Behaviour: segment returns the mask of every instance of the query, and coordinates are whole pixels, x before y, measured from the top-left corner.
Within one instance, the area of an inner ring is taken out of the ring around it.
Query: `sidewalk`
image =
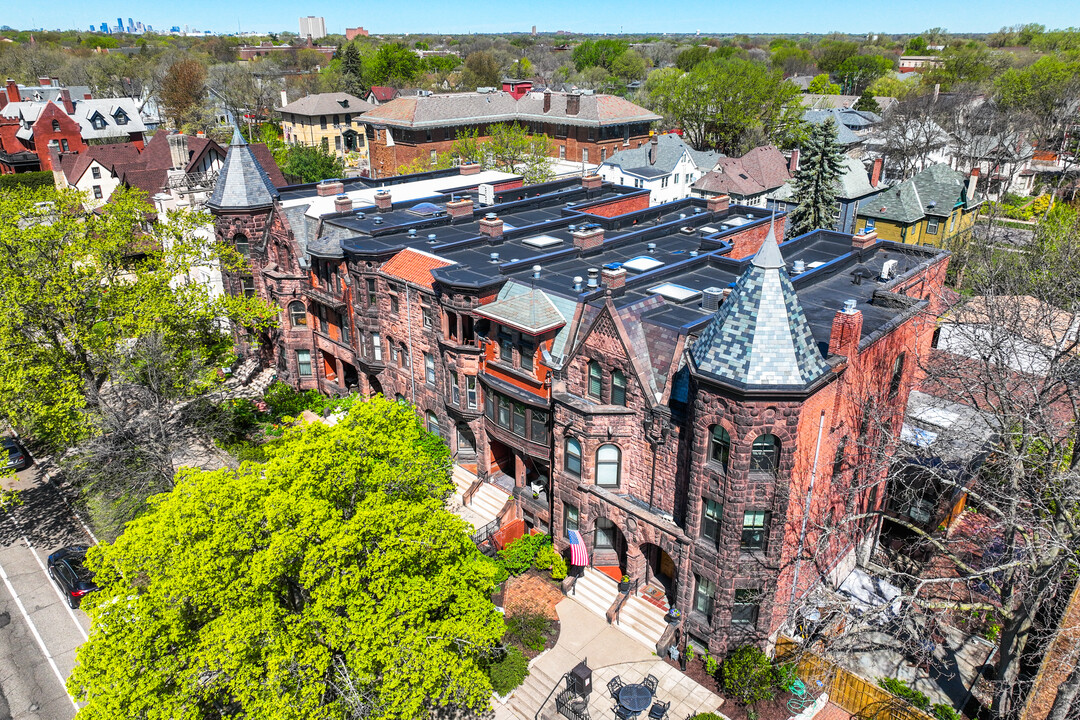
[[[603,720],[614,717],[613,710],[614,703],[607,690],[607,683],[618,674],[625,684],[638,683],[649,673],[659,680],[655,699],[672,703],[667,716],[673,720],[680,720],[701,712],[716,712],[723,702],[722,698],[706,689],[663,661],[645,647],[581,605],[574,598],[566,597],[555,607],[562,625],[557,645],[535,659],[530,665],[531,674],[505,705],[493,700],[496,720],[532,720],[540,708],[532,697],[546,697],[554,684],[550,679],[558,679],[584,659],[593,671],[592,680],[593,690],[589,700],[589,713],[592,720]],[[546,684],[539,696],[535,691],[520,692],[531,681],[543,678]],[[555,717],[554,698],[544,704],[542,717]]]

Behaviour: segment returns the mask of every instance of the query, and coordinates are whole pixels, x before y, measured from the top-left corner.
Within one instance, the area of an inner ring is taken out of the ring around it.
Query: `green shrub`
[[[498,552],[498,556],[510,574],[519,575],[527,570],[532,566],[538,552],[545,546],[550,546],[551,541],[549,537],[541,534],[535,535],[527,534],[512,542],[505,548]]]
[[[223,446],[224,450],[235,457],[239,462],[251,461],[259,463],[266,462],[267,458],[263,445],[258,445],[246,440],[242,440]]]
[[[931,711],[934,716],[940,720],[962,720],[962,715],[948,705],[937,703],[932,706]]]
[[[272,384],[265,392],[263,398],[275,419],[279,419],[285,416],[298,416],[306,409],[321,415],[331,401],[321,394],[314,390],[300,392],[284,382],[279,381]]]
[[[794,663],[780,663],[775,666],[775,680],[777,688],[785,690],[789,690],[796,681],[798,681],[797,668]]]
[[[700,713],[690,717],[689,720],[725,720],[722,717],[714,713]]]
[[[731,696],[746,706],[760,701],[774,698],[775,676],[771,662],[761,649],[753,645],[745,645],[735,650],[724,662],[722,668],[722,680],[725,691]]]
[[[930,699],[923,693],[914,689],[905,681],[895,678],[890,678],[884,677],[877,680],[879,686],[913,705],[915,707],[921,710],[930,710]]]
[[[492,686],[496,693],[504,696],[520,685],[529,673],[527,659],[521,650],[511,645],[506,650],[502,658],[492,663],[487,669]]]
[[[706,651],[704,658],[705,671],[711,676],[715,676],[717,670],[719,665],[719,660]]]
[[[50,187],[55,185],[52,171],[35,171],[21,173],[0,175],[0,190],[9,189],[15,189],[21,187],[32,188]]]
[[[539,653],[544,649],[547,635],[553,622],[539,609],[527,608],[517,608],[512,615],[506,617],[507,633],[506,637],[508,641]]]
[[[509,577],[509,573],[503,563],[499,560],[495,558],[491,558],[486,556],[482,556],[485,562],[489,563],[495,570],[495,583],[500,584],[506,581]]]
[[[556,551],[552,545],[548,544],[540,548],[533,559],[533,568],[539,570],[549,570],[553,580],[561,580],[565,578],[567,574],[567,566],[563,557]]]

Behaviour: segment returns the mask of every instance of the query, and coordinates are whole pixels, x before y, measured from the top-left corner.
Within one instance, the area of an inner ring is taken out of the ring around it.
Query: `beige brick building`
[[[368,144],[362,115],[376,106],[355,96],[342,92],[309,95],[277,109],[281,116],[281,127],[286,144],[300,144],[319,147],[343,159],[346,169],[368,170],[369,166]]]

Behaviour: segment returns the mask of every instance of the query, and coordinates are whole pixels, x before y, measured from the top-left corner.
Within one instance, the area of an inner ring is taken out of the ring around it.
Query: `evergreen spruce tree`
[[[803,148],[799,167],[794,176],[794,199],[796,206],[789,215],[788,236],[793,237],[817,229],[832,229],[835,224],[836,185],[843,172],[843,153],[836,139],[836,125],[830,117],[826,122],[812,126],[807,140]]]
[[[853,106],[854,110],[872,112],[877,114],[881,114],[881,108],[870,89],[867,88]]]
[[[346,91],[359,96],[362,91],[362,62],[360,54],[355,44],[350,42],[344,48],[341,53],[341,68],[345,83]]]

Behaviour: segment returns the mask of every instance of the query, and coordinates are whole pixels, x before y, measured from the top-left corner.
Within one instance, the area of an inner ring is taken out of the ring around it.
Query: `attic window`
[[[91,123],[94,129],[101,130],[105,129],[106,125],[106,122],[103,116],[100,115],[100,113],[95,113],[91,119]]]
[[[623,263],[623,267],[634,272],[645,272],[662,266],[664,263],[656,258],[647,256],[638,256]]]
[[[560,238],[549,235],[540,235],[522,240],[522,244],[536,248],[548,248],[562,243],[563,242]]]
[[[338,104],[343,108],[348,108],[349,106],[349,100],[347,99],[343,99],[338,101]]]
[[[683,303],[701,297],[702,293],[687,287],[671,283],[665,283],[647,289],[647,292],[657,294],[672,302]]]
[[[128,121],[128,117],[122,109],[118,109],[114,116],[115,122],[119,125],[126,125]]]

